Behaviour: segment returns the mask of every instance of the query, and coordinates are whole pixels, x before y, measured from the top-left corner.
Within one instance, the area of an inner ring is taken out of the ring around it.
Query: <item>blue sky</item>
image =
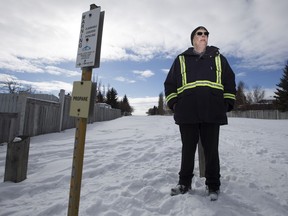
[[[95,2],[105,13],[100,68],[93,69],[93,77],[101,82],[102,86],[115,88],[120,98],[126,94],[130,103],[135,109],[135,115],[144,114],[151,107],[157,105],[159,93],[163,91],[163,84],[168,71],[176,56],[191,46],[190,41],[191,31],[199,25],[204,25],[210,32],[208,44],[219,47],[222,54],[225,55],[236,75],[236,82],[243,81],[251,89],[256,85],[262,87],[266,93],[266,97],[271,97],[282,76],[284,67],[288,59],[288,17],[287,13],[288,1],[284,0],[217,0],[195,1],[187,0],[144,0],[140,1],[122,0],[99,0]],[[0,81],[11,80],[30,85],[35,89],[44,93],[57,95],[60,89],[64,89],[67,93],[72,92],[73,81],[79,81],[81,77],[81,70],[75,66],[82,13],[88,11],[92,2],[87,0],[58,0],[42,1],[32,0],[20,1],[12,0],[8,1],[0,0],[0,48]]]

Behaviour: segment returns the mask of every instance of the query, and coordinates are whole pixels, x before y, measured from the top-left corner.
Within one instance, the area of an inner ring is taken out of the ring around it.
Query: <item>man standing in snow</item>
[[[217,200],[220,187],[220,168],[218,146],[220,125],[227,125],[227,119],[226,112],[232,111],[234,104],[236,91],[235,86],[235,76],[226,58],[220,53],[217,47],[207,45],[209,33],[205,27],[199,25],[191,34],[191,42],[193,47],[189,48],[184,52],[176,57],[164,83],[166,100],[168,106],[174,113],[175,122],[179,125],[182,143],[182,147],[181,168],[179,174],[179,181],[176,187],[171,189],[171,195],[183,194],[190,190],[193,176],[194,165],[194,161],[197,144],[200,138],[203,146],[205,158],[205,169],[206,185],[211,200]]]

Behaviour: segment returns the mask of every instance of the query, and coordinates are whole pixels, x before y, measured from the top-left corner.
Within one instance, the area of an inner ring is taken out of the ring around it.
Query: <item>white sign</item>
[[[83,13],[82,16],[80,34],[79,39],[77,56],[76,63],[76,67],[94,67],[95,65],[96,56],[97,40],[99,24],[101,7],[99,7],[92,10]]]
[[[70,116],[85,118],[88,118],[91,99],[92,81],[75,81],[73,85],[72,98],[70,106]]]

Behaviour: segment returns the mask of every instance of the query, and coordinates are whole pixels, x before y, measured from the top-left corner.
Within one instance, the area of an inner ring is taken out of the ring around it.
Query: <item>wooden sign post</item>
[[[77,117],[75,137],[73,158],[71,178],[68,211],[68,216],[78,216],[79,210],[82,175],[84,155],[86,131],[87,125],[87,120],[89,112],[89,105],[92,101],[91,100],[92,83],[91,85],[92,69],[100,66],[100,62],[101,42],[104,17],[104,12],[102,12],[100,7],[93,4],[90,6],[90,10],[82,14],[80,34],[78,46],[78,50],[76,63],[76,67],[81,67],[82,73],[81,82],[74,82],[73,87],[72,98],[70,110],[70,116],[74,116]]]

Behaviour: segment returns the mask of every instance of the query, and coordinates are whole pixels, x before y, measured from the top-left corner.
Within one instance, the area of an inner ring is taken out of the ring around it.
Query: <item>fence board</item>
[[[17,94],[0,94],[0,102],[1,100],[0,107],[0,112],[12,113],[16,113],[18,112],[18,108],[17,104],[18,104],[19,95]]]
[[[63,111],[62,128],[62,130],[73,128],[75,127],[76,123],[76,118],[69,115],[70,110],[71,96],[65,96]]]
[[[60,118],[60,104],[56,102],[52,102],[34,99],[32,98],[27,98],[27,102],[25,116],[26,121],[25,121],[23,134],[27,136],[33,136],[47,133],[56,132],[58,131],[58,129]]]

